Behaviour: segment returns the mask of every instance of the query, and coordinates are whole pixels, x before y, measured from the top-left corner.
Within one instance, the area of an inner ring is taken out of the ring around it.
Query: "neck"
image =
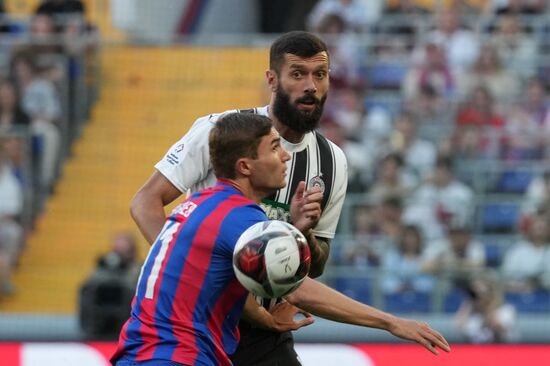
[[[298,143],[302,141],[304,137],[304,134],[296,131],[292,129],[288,126],[280,121],[273,112],[274,108],[273,109],[274,99],[273,97],[268,110],[269,117],[272,121],[275,128],[282,138],[291,143]]]
[[[262,199],[270,195],[273,192],[262,191],[264,190],[259,190],[253,187],[248,179],[242,179],[237,178],[233,179],[224,179],[237,189],[247,198],[253,201],[258,204],[260,203]]]

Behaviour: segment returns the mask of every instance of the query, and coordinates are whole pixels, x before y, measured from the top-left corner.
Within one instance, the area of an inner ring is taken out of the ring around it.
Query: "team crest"
[[[311,178],[309,182],[309,186],[310,188],[315,187],[319,187],[322,193],[324,193],[325,189],[325,184],[321,177],[322,176],[316,176],[312,178]]]

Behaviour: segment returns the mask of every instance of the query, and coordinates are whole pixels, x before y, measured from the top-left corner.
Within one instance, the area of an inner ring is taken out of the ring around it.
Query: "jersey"
[[[267,220],[265,213],[258,205],[244,196],[228,182],[218,181],[214,187],[194,193],[172,212],[143,264],[131,310],[131,316],[122,329],[117,350],[111,361],[115,364],[120,358],[126,361],[167,360],[192,366],[232,365],[227,355],[233,353],[239,340],[238,324],[248,292],[235,277],[232,261],[234,247],[241,234],[254,223]]]
[[[290,222],[289,208],[291,199],[300,181],[305,181],[308,188],[314,185],[319,186],[323,192],[322,211],[321,218],[312,233],[316,236],[332,240],[334,236],[344,200],[347,187],[347,163],[345,155],[339,147],[316,132],[307,132],[299,143],[292,143],[281,137],[281,144],[292,157],[287,163],[287,186],[279,190],[271,197],[263,201],[261,205],[269,219],[276,219]],[[252,113],[269,116],[268,106],[244,110],[231,110],[202,117],[196,120],[188,132],[172,146],[162,160],[154,167],[182,192],[193,191],[210,186],[216,181],[209,158],[208,136],[211,129],[224,115],[235,112]],[[293,343],[291,332],[279,333],[258,329],[244,321],[240,321],[241,341],[233,359],[236,364],[253,364],[264,359],[275,347],[284,347],[287,342]],[[265,299],[257,298],[258,302],[268,309],[279,299]]]
[[[322,210],[320,221],[312,231],[315,236],[332,239],[335,233],[345,196],[347,185],[347,162],[343,151],[336,145],[317,132],[310,132],[305,134],[301,142],[295,144],[281,138],[281,144],[290,153],[291,158],[287,163],[287,186],[268,199],[263,201],[262,206],[270,219],[276,219],[290,222],[289,205],[299,181],[304,180],[308,188],[314,185],[318,186],[325,192],[321,206]],[[178,189],[183,193],[189,191],[193,192],[197,190],[212,186],[216,181],[209,158],[208,136],[211,129],[220,118],[229,113],[239,112],[239,110],[229,110],[221,113],[208,115],[197,119],[187,133],[171,147],[163,159],[154,166],[162,174]],[[241,111],[268,116],[268,106]]]

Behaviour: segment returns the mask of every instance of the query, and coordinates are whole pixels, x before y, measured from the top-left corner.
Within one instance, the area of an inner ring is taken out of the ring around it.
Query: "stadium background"
[[[279,13],[292,8],[290,4],[268,7],[265,2],[249,0],[187,0],[86,0],[86,20],[93,28],[81,34],[85,47],[77,55],[61,56],[61,64],[77,63],[80,72],[72,77],[67,75],[59,82],[64,109],[60,124],[63,144],[54,188],[46,190],[40,185],[26,186],[26,203],[22,221],[28,232],[26,242],[12,276],[15,291],[0,300],[0,357],[2,365],[102,365],[114,346],[109,340],[100,343],[79,327],[79,288],[95,269],[98,256],[108,252],[114,233],[131,232],[138,238],[138,256],[143,259],[148,248],[127,212],[131,197],[151,173],[153,165],[186,130],[198,116],[231,108],[246,108],[267,103],[268,96],[263,77],[267,62],[267,47],[277,31],[299,26],[315,2],[310,1],[290,17],[295,24],[283,25],[285,17]],[[454,343],[452,354],[433,357],[418,347],[396,344],[396,339],[380,331],[362,329],[319,320],[312,326],[295,333],[305,365],[332,365],[338,362],[348,365],[441,364],[447,365],[495,362],[501,365],[549,363],[550,297],[543,291],[541,298],[525,296],[518,300],[526,309],[518,313],[517,327],[520,335],[516,344],[474,346],[466,345],[454,327],[454,314],[461,299],[450,298],[444,290],[436,289],[427,300],[417,296],[405,297],[389,308],[382,294],[370,286],[378,280],[378,270],[342,261],[346,248],[353,247],[353,220],[356,206],[367,199],[364,194],[351,192],[345,206],[334,250],[335,259],[322,279],[353,297],[430,323]],[[3,35],[1,44],[6,53],[25,39],[33,13],[41,1],[4,0],[6,15],[12,31]],[[536,172],[546,169],[547,162],[515,165]],[[357,37],[358,48],[374,48],[375,41],[368,37]],[[497,202],[518,204],[521,195],[501,195]],[[515,232],[496,244],[498,250],[504,252]],[[32,165],[32,154],[29,148],[24,150],[27,169]],[[386,102],[396,95],[387,92],[385,85],[380,100]],[[541,68],[548,66],[541,51],[539,59]],[[548,22],[545,14],[534,19],[541,24]],[[267,8],[271,12],[267,22],[261,11]],[[482,215],[477,213],[475,225],[481,225]],[[479,207],[487,196],[478,195]],[[364,65],[368,72],[374,56]],[[410,60],[401,58],[398,63],[407,64]],[[364,99],[368,109],[373,99]],[[483,178],[483,170],[472,173]],[[489,162],[498,168],[500,161]]]

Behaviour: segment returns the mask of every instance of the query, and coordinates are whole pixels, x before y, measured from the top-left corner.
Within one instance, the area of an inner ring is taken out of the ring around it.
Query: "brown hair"
[[[226,179],[232,179],[236,177],[235,164],[238,159],[245,157],[255,159],[257,156],[257,150],[262,138],[270,133],[272,126],[271,120],[267,117],[255,114],[247,113],[230,113],[219,119],[214,128],[210,131],[209,140],[210,159],[213,167],[214,172],[217,178]]]
[[[285,54],[292,54],[304,58],[311,57],[323,51],[328,53],[327,45],[317,36],[311,33],[303,31],[293,31],[284,34],[275,40],[270,49],[270,69],[279,73],[281,67],[284,63]]]

